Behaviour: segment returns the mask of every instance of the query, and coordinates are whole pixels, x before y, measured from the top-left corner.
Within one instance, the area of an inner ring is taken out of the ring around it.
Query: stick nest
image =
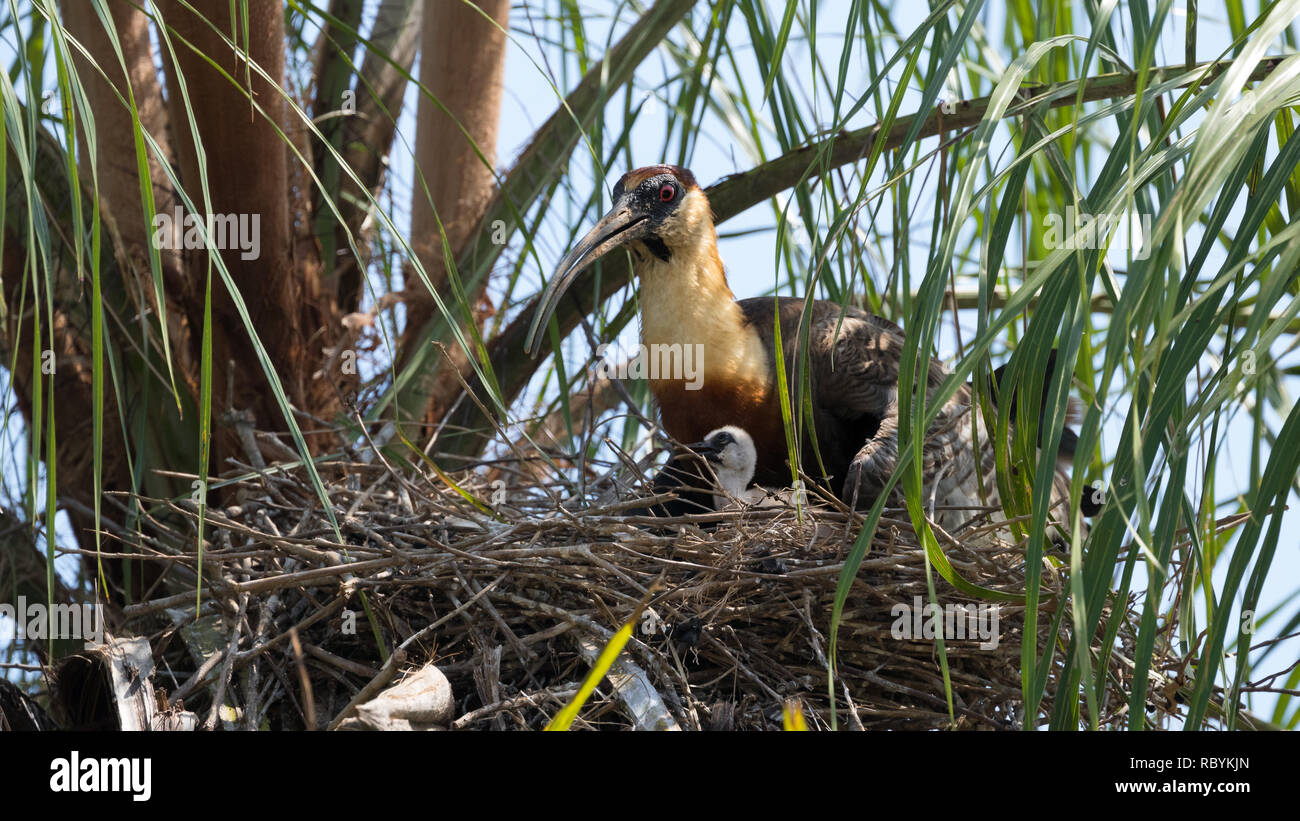
[[[442,477],[424,467],[398,471],[385,464],[331,462],[319,466],[343,540],[339,541],[303,469],[247,468],[220,491],[226,506],[207,509],[200,607],[196,613],[194,546],[197,536],[197,506],[143,499],[157,511],[134,548],[168,558],[167,586],[175,592],[124,608],[129,632],[149,635],[174,680],[160,684],[230,727],[333,727],[401,675],[433,662],[450,682],[455,701],[451,729],[539,729],[571,699],[609,638],[646,603],[618,663],[591,695],[575,726],[593,728],[780,729],[785,708],[802,711],[810,728],[831,726],[828,680],[831,612],[840,575],[861,525],[861,516],[833,507],[746,509],[659,523],[626,516],[629,494],[610,474],[581,491],[517,471],[479,469]],[[954,724],[936,640],[924,635],[898,637],[917,605],[929,602],[926,561],[905,511],[887,509],[848,595],[838,631],[834,692],[837,726],[872,729],[1004,729],[1021,727],[1023,604],[998,603],[995,646],[971,632],[945,641]],[[985,516],[939,540],[954,571],[971,584],[1009,593],[1024,593],[1025,549]],[[1042,561],[1036,652],[1052,664],[1036,723],[1050,716],[1072,620],[1055,617],[1069,557],[1053,552]],[[1129,601],[1108,658],[1108,695],[1097,704],[1099,725],[1125,724],[1136,616]],[[938,604],[987,608],[991,602],[963,594],[930,569]],[[1177,706],[1154,685],[1148,708],[1166,716]],[[1158,656],[1152,669],[1169,669],[1172,662]],[[1092,642],[1096,664],[1101,633]]]

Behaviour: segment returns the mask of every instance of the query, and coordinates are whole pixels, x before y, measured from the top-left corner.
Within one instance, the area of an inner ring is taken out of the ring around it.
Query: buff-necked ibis
[[[696,442],[728,424],[745,429],[756,447],[755,481],[768,486],[788,486],[791,478],[777,383],[775,325],[779,317],[786,374],[795,374],[804,300],[791,297],[735,299],[718,253],[716,231],[709,201],[689,169],[660,164],[627,172],[612,189],[612,208],[562,260],[544,291],[525,346],[533,353],[562,295],[582,270],[613,249],[628,248],[640,283],[641,340],[644,347],[698,345],[703,354],[693,383],[677,374],[651,373],[649,381],[664,430],[678,442]],[[899,359],[907,342],[898,325],[855,307],[819,300],[811,304],[808,362],[815,444],[805,436],[801,468],[811,477],[827,476],[832,489],[859,506],[873,502],[897,465]],[[943,406],[926,439],[924,471],[941,497],[965,499],[975,477],[985,473],[986,459],[978,458],[969,445],[971,394],[967,385]],[[926,388],[932,392],[948,374],[940,362],[930,360]]]

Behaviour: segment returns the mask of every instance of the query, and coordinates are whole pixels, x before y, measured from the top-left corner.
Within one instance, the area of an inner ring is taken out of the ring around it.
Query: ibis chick
[[[732,505],[734,501],[746,505],[762,502],[767,498],[767,493],[760,487],[751,487],[757,462],[757,451],[752,438],[746,431],[739,427],[728,425],[710,432],[702,442],[689,446],[691,450],[703,458],[711,468],[717,481],[717,488],[722,493],[713,493],[714,510],[723,510]]]

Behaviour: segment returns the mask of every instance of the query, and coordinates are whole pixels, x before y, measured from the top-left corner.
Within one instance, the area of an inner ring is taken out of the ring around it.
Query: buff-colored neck
[[[705,215],[692,215],[697,209],[685,209],[674,229],[671,258],[665,262],[643,250],[635,267],[641,286],[642,343],[647,344],[702,344],[704,379],[766,384],[771,380],[768,356],[757,333],[748,323],[729,286],[717,251],[715,230],[705,207]]]

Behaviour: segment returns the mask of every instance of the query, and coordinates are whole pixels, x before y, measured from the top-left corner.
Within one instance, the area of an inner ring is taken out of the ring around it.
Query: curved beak
[[[525,344],[525,351],[534,357],[538,353],[541,336],[562,296],[585,268],[613,249],[645,236],[649,231],[648,215],[631,206],[629,198],[625,196],[615,203],[613,207],[561,261],[543,293],[536,313],[530,325]]]

